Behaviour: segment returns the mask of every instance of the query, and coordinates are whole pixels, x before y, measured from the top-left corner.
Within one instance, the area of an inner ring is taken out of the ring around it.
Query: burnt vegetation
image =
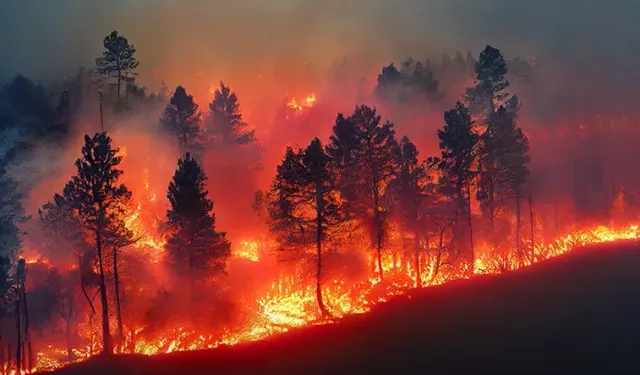
[[[218,207],[211,186],[235,173],[256,176],[265,165],[261,133],[243,117],[240,97],[221,81],[204,110],[183,85],[153,93],[138,85],[136,47],[115,30],[103,39],[104,52],[91,69],[80,69],[75,77],[49,86],[18,75],[0,88],[0,373],[23,372],[55,368],[99,354],[105,357],[127,353],[162,353],[206,348],[258,339],[311,323],[329,323],[353,313],[362,313],[391,296],[481,274],[504,273],[539,262],[585,243],[635,237],[637,181],[613,163],[639,154],[636,149],[601,162],[592,147],[601,137],[613,148],[619,139],[637,137],[637,127],[611,115],[605,122],[598,112],[589,113],[590,122],[525,128],[523,118],[546,101],[531,87],[537,78],[536,65],[517,58],[507,60],[500,50],[488,45],[478,54],[443,56],[439,62],[408,60],[382,67],[374,89],[349,112],[334,114],[328,138],[308,137],[300,146],[289,144],[270,177],[272,183],[257,190],[243,221],[255,220],[258,235],[231,238],[219,224]],[[118,147],[118,121],[145,112],[155,114],[147,135],[179,155],[171,180],[149,199],[126,184],[129,170],[123,166],[134,144]],[[63,149],[77,140],[77,122],[89,122],[71,175],[30,215],[25,212],[24,197],[37,183],[25,167],[41,147]],[[439,149],[426,150],[424,137],[407,136],[399,114],[438,115],[437,131],[428,133]],[[545,157],[543,146],[572,139],[579,151]],[[239,258],[247,261],[246,271],[235,278],[231,268]],[[403,320],[393,306],[375,316]],[[305,116],[290,120],[275,117],[288,128],[305,121]],[[426,297],[424,304],[437,304],[444,291]],[[528,284],[526,280],[504,275],[500,282]],[[442,340],[452,340],[468,327],[451,326],[451,337]],[[220,173],[208,173],[211,164],[231,166]],[[265,285],[254,285],[245,280],[257,275],[263,277]],[[146,215],[143,203],[161,208]],[[438,327],[420,327],[426,336]],[[434,319],[451,311],[433,310]],[[450,293],[472,293],[449,286]],[[423,344],[440,354],[432,341]],[[229,197],[235,189],[226,184]],[[477,343],[465,342],[465,350]]]

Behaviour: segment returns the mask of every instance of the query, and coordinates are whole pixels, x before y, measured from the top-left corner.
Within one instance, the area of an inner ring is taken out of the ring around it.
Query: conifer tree
[[[170,261],[177,272],[186,276],[189,282],[191,305],[195,302],[200,280],[206,275],[221,276],[225,271],[225,263],[230,254],[230,244],[226,237],[225,233],[216,231],[215,224],[215,215],[212,211],[213,203],[205,186],[206,177],[200,164],[187,152],[184,157],[178,160],[178,167],[169,185],[167,195],[170,205],[167,215],[167,223],[171,233],[167,240],[166,250]]]
[[[201,114],[198,109],[198,105],[194,101],[193,96],[188,94],[182,86],[178,86],[166,107],[162,117],[161,122],[165,129],[175,134],[177,138],[179,147],[188,150],[196,150],[202,146],[201,137]]]
[[[309,247],[315,247],[315,263],[316,297],[319,309],[325,317],[329,314],[322,297],[322,285],[323,253],[332,230],[344,220],[338,201],[338,193],[331,167],[331,162],[319,139],[315,138],[306,149],[294,151],[291,147],[287,149],[284,160],[277,170],[277,174],[269,194],[270,199],[268,203],[269,220],[271,230],[276,236],[286,252],[291,250],[304,253]]]
[[[114,30],[109,35],[104,38],[103,43],[104,49],[102,57],[96,58],[96,69],[99,74],[106,76],[108,80],[112,78],[116,78],[117,92],[117,98],[120,99],[121,85],[123,82],[128,83],[133,82],[133,78],[137,75],[136,70],[140,64],[135,57],[136,48],[123,36],[119,35],[118,31]]]
[[[209,105],[209,117],[207,123],[207,132],[211,134],[213,142],[215,146],[238,145],[244,145],[255,142],[255,132],[248,129],[248,124],[243,121],[237,96],[231,91],[230,87],[221,82],[219,88],[215,91],[213,100]]]
[[[387,209],[382,198],[383,191],[391,180],[398,169],[399,151],[398,143],[395,137],[394,124],[388,121],[381,123],[382,118],[377,114],[376,109],[365,106],[358,106],[348,118],[338,115],[327,150],[336,165],[340,190],[345,202],[347,213],[366,222],[371,220],[373,231],[373,240],[376,251],[377,266],[380,277],[383,278],[382,257],[382,252],[385,239],[385,230],[387,223]]]
[[[111,139],[105,132],[95,134],[92,138],[85,134],[85,143],[82,149],[82,157],[76,160],[77,173],[64,187],[63,196],[84,228],[91,234],[91,240],[95,245],[95,255],[97,259],[102,316],[103,354],[111,354],[113,350],[112,339],[109,326],[109,313],[105,271],[105,265],[109,234],[112,228],[121,226],[125,216],[124,207],[131,199],[131,192],[119,180],[123,173],[118,167],[122,158],[117,156],[118,150],[111,147]]]
[[[444,116],[445,124],[442,129],[438,131],[439,145],[441,152],[441,157],[438,167],[442,173],[443,177],[442,181],[445,192],[451,195],[456,207],[455,218],[461,217],[466,219],[469,232],[470,246],[472,265],[474,257],[472,221],[471,214],[471,185],[475,174],[473,170],[476,156],[479,137],[474,130],[474,124],[466,107],[458,101],[454,109],[445,112]]]
[[[400,148],[399,171],[390,182],[388,190],[392,200],[391,213],[398,218],[406,230],[413,235],[414,243],[414,266],[416,273],[416,287],[422,287],[421,274],[421,264],[420,255],[422,246],[421,241],[426,240],[425,230],[429,200],[429,185],[431,181],[426,165],[418,161],[418,150],[406,135],[401,141]]]

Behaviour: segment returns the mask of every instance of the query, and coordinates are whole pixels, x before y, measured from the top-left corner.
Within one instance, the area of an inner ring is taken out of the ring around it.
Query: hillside
[[[414,374],[418,373],[441,374],[540,374],[608,374],[628,372],[636,369],[637,340],[640,336],[640,250],[634,241],[583,248],[527,269],[504,275],[483,277],[413,292],[378,308],[366,315],[349,318],[339,324],[307,328],[264,341],[206,351],[178,353],[153,357],[131,356],[114,358],[109,363],[96,359],[57,371],[61,375],[92,374],[226,374],[327,374],[346,373]]]

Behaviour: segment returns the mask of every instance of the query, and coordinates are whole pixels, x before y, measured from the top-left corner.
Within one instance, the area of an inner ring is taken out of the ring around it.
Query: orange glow
[[[304,100],[299,101],[294,97],[291,98],[287,103],[287,107],[296,110],[300,111],[306,108],[310,108],[313,107],[316,102],[316,98],[315,94],[311,94],[303,99]]]

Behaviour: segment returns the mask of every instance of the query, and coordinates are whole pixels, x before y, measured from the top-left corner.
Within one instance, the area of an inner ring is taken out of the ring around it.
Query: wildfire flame
[[[303,99],[304,100],[299,101],[294,97],[291,98],[287,103],[287,107],[298,111],[301,111],[306,108],[310,108],[314,106],[316,101],[316,97],[315,94],[311,94]]]
[[[151,355],[171,352],[214,348],[220,345],[228,345],[257,340],[298,327],[316,324],[326,324],[336,320],[322,320],[317,308],[315,290],[312,286],[302,286],[293,278],[284,278],[272,283],[266,292],[256,300],[258,310],[248,324],[225,331],[222,335],[204,335],[183,327],[168,330],[158,339],[136,338],[134,346],[125,348],[123,352]],[[326,304],[336,319],[349,314],[359,314],[367,312],[377,303],[385,302],[390,296],[398,295],[415,286],[415,271],[410,264],[399,264],[394,258],[386,257],[382,267],[391,276],[383,282],[376,276],[355,284],[339,280],[333,280],[325,283],[324,294]],[[577,247],[589,244],[637,239],[638,225],[618,229],[601,226],[575,232],[546,243],[534,245],[534,263],[560,255]],[[473,273],[463,272],[453,274],[441,273],[434,278],[435,259],[427,259],[422,277],[423,285],[430,286],[441,284],[452,280],[471,277],[475,274],[492,274],[501,272],[504,268],[515,269],[532,264],[522,264],[514,259],[502,260],[492,256],[489,251],[476,259]],[[51,346],[37,354],[37,370],[45,370],[59,368],[65,364],[66,350]],[[234,256],[248,259],[259,264],[262,260],[259,255],[260,244],[256,241],[244,240],[234,251]],[[75,361],[81,361],[98,352],[99,347],[74,348]],[[140,217],[141,204],[137,203],[128,223],[132,229],[141,224]],[[160,249],[165,243],[150,239],[139,245]],[[133,328],[128,331],[126,340],[132,340],[132,335],[140,333],[140,328]]]

